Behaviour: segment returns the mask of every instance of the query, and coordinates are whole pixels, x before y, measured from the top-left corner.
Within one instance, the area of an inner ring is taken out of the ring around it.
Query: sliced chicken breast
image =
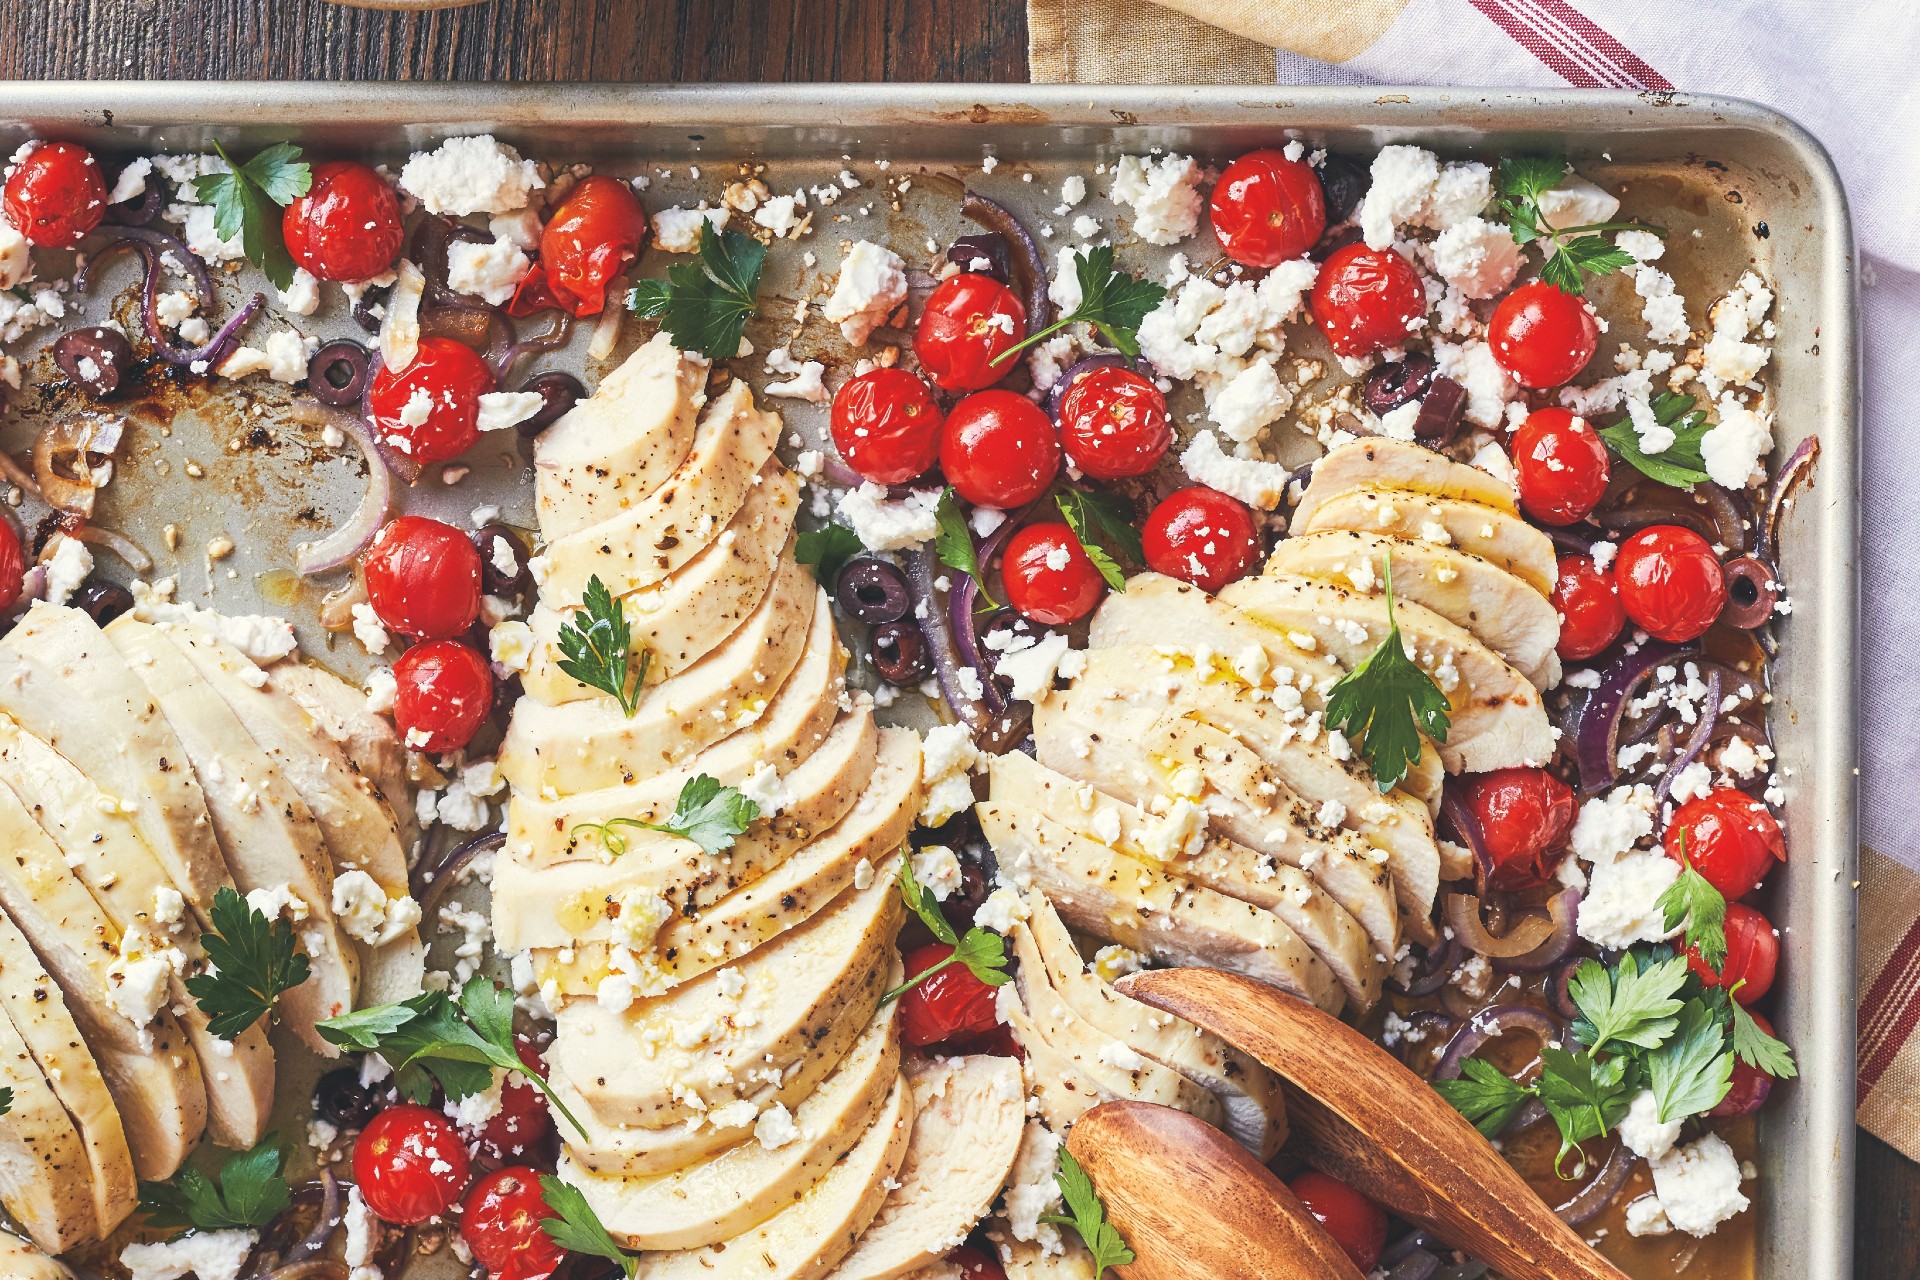
[[[1315,464],[1311,479],[1295,510],[1295,527],[1311,521],[1314,511],[1329,497],[1367,486],[1383,487],[1476,503],[1518,516],[1517,495],[1511,484],[1481,469],[1455,461],[1422,445],[1378,437],[1363,437],[1333,448]]]
[[[1040,1242],[1016,1239],[1003,1220],[996,1219],[986,1234],[1010,1280],[1096,1280],[1091,1256],[1079,1242],[1069,1235],[1063,1238],[1063,1251],[1051,1254]]]
[[[1510,512],[1457,498],[1445,498],[1388,487],[1366,485],[1328,497],[1305,517],[1296,514],[1289,527],[1296,536],[1314,532],[1344,529],[1456,547],[1506,569],[1544,595],[1550,595],[1555,581],[1557,557],[1550,537]]]
[[[325,669],[311,664],[284,662],[269,669],[266,690],[272,696],[293,701],[321,735],[338,745],[367,787],[381,799],[392,815],[409,862],[416,856],[420,834],[406,750],[390,720],[369,710],[364,692]]]
[[[5,1274],[12,1280],[73,1280],[73,1273],[64,1265],[27,1242],[0,1230],[0,1274]],[[48,1252],[60,1252],[59,1247],[47,1246]]]
[[[0,1205],[46,1252],[59,1253],[100,1238],[115,1224],[102,1224],[95,1201],[96,1183],[81,1134],[9,1018],[0,1013],[0,1085],[12,1090],[11,1108],[0,1127]],[[38,1252],[8,1233],[0,1232],[0,1274],[18,1278],[41,1274],[24,1265]]]

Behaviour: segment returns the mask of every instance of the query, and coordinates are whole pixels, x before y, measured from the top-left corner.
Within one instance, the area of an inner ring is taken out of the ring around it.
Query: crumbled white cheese
[[[1618,1130],[1621,1141],[1637,1155],[1649,1160],[1658,1159],[1671,1151],[1683,1128],[1684,1120],[1659,1121],[1657,1099],[1651,1089],[1642,1089],[1633,1099],[1626,1116],[1621,1120]]]
[[[1096,976],[1109,983],[1114,982],[1127,974],[1139,972],[1145,967],[1146,957],[1140,953],[1118,944],[1109,944],[1098,948],[1090,969]]]
[[[378,1220],[366,1204],[358,1186],[351,1186],[342,1221],[346,1231],[341,1259],[350,1270],[349,1280],[384,1280],[381,1271],[374,1263],[380,1239]]]
[[[1654,1236],[1670,1234],[1673,1228],[1657,1195],[1649,1193],[1637,1198],[1628,1204],[1624,1214],[1626,1230],[1634,1237]]]
[[[865,344],[875,328],[885,324],[906,300],[908,288],[904,261],[891,250],[869,241],[862,240],[853,244],[843,262],[832,294],[822,309],[823,318],[839,325],[845,341],[856,346]]]
[[[1636,943],[1661,941],[1673,932],[1666,927],[1664,912],[1657,901],[1679,876],[1679,865],[1661,851],[1631,852],[1614,860],[1594,863],[1588,890],[1578,909],[1578,933],[1585,939],[1610,949],[1624,949]]]
[[[350,611],[353,634],[369,655],[378,656],[385,652],[390,642],[390,636],[371,604],[366,602],[352,604]]]
[[[929,845],[913,853],[911,860],[914,880],[937,901],[944,902],[961,889],[962,870],[957,857],[951,848],[943,845]]]
[[[303,266],[295,269],[294,277],[287,290],[276,290],[281,307],[292,315],[311,316],[318,310],[320,299],[319,280]]]
[[[1006,1183],[1003,1206],[1009,1230],[1016,1240],[1039,1243],[1046,1254],[1060,1254],[1063,1246],[1058,1227],[1042,1221],[1044,1217],[1059,1211],[1062,1206],[1061,1196],[1055,1174],[1062,1141],[1038,1119],[1028,1122]]]
[[[1209,415],[1227,438],[1241,444],[1255,440],[1266,427],[1284,415],[1292,404],[1292,390],[1281,385],[1277,372],[1271,363],[1261,362],[1253,364],[1224,384],[1209,406]]]
[[[392,713],[394,705],[394,698],[397,691],[397,682],[390,667],[375,667],[368,675],[364,686],[367,708],[370,713],[379,715]]]
[[[910,549],[934,537],[938,530],[937,511],[942,491],[937,489],[911,490],[901,499],[890,498],[885,487],[869,482],[843,493],[838,506],[838,513],[870,551]]]
[[[531,261],[518,245],[508,239],[497,239],[486,244],[457,239],[448,245],[448,286],[457,292],[477,296],[493,306],[504,305],[512,299],[518,287],[531,269]]]
[[[130,587],[134,600],[134,616],[145,622],[182,624],[212,635],[239,650],[256,663],[265,667],[296,651],[297,643],[291,623],[284,618],[262,615],[225,615],[187,603],[174,603],[175,579],[168,577],[150,584],[137,579]]]
[[[494,760],[485,760],[466,765],[449,783],[436,802],[436,813],[439,821],[456,830],[477,831],[488,825],[491,817],[489,799],[499,794],[506,787],[505,779]]]
[[[253,1249],[257,1236],[254,1231],[224,1230],[209,1232],[197,1232],[169,1242],[127,1245],[119,1255],[120,1264],[130,1272],[130,1280],[182,1280],[190,1274],[200,1280],[237,1280]]]
[[[754,1124],[754,1137],[761,1147],[767,1150],[776,1150],[797,1140],[803,1135],[785,1104],[777,1102],[760,1113]]]
[[[1744,406],[1730,394],[1723,394],[1717,403],[1717,422],[1701,436],[1700,448],[1705,470],[1715,483],[1737,491],[1764,476],[1763,461],[1772,451],[1771,415]]]
[[[93,571],[94,560],[86,544],[75,538],[62,534],[53,538],[51,554],[46,558],[46,600],[53,605],[65,605]]]
[[[1003,934],[1009,933],[1015,923],[1027,919],[1029,914],[1025,901],[1017,890],[1009,886],[1002,885],[991,892],[975,913],[974,922],[977,926]]]
[[[1186,475],[1197,483],[1217,489],[1258,509],[1272,511],[1280,506],[1290,471],[1284,466],[1255,459],[1233,458],[1224,453],[1214,432],[1205,430],[1196,433],[1179,459]]]
[[[610,927],[610,936],[615,945],[634,952],[643,952],[651,949],[661,928],[673,918],[673,907],[662,896],[645,886],[634,886],[622,891],[615,900]]]
[[[1131,207],[1135,234],[1152,245],[1171,245],[1195,233],[1202,205],[1199,187],[1202,177],[1200,166],[1193,158],[1170,153],[1159,157],[1123,156],[1116,166],[1111,196],[1115,203]]]
[[[757,806],[759,818],[771,818],[778,816],[792,801],[777,770],[772,764],[763,763],[749,777],[739,784],[738,791]]]
[[[351,869],[335,877],[332,885],[331,906],[336,920],[349,935],[370,946],[381,947],[397,939],[418,925],[422,917],[420,905],[409,895],[391,899],[384,888],[363,870]]]
[[[482,433],[512,428],[536,415],[545,405],[545,399],[536,391],[497,391],[481,394],[477,401],[476,428]]]
[[[1500,365],[1489,343],[1475,339],[1458,344],[1444,340],[1434,341],[1433,352],[1437,372],[1461,384],[1468,397],[1464,412],[1465,418],[1476,425],[1492,429],[1502,424],[1507,403],[1519,396],[1518,384]]]
[[[756,224],[769,230],[777,237],[787,237],[802,225],[807,215],[801,212],[802,197],[794,195],[784,195],[770,198],[754,212],[753,219]]]
[[[1084,666],[1084,653],[1071,649],[1067,636],[1060,634],[1050,634],[1034,644],[1003,654],[996,663],[996,674],[1012,681],[1011,697],[1030,702],[1041,701],[1052,689],[1056,675],[1075,676]]]
[[[1540,194],[1538,204],[1544,224],[1557,230],[1611,221],[1620,208],[1620,200],[1589,181],[1571,174],[1556,186]]]
[[[501,214],[519,210],[528,204],[532,192],[546,185],[533,161],[523,160],[513,148],[503,145],[489,135],[450,138],[432,152],[415,152],[403,167],[398,181],[402,190],[415,197],[428,212],[458,216],[480,213]]]
[[[651,215],[655,246],[666,252],[691,254],[699,251],[703,225],[711,228],[716,233],[725,227],[729,211],[723,207],[690,209],[681,207],[670,207]]]
[[[1672,1227],[1702,1238],[1749,1207],[1749,1200],[1740,1190],[1743,1171],[1730,1145],[1717,1134],[1711,1133],[1650,1163],[1656,1195]]]
[[[1508,225],[1488,222],[1476,215],[1456,223],[1438,236],[1432,247],[1433,264],[1443,279],[1469,299],[1491,298],[1505,291],[1512,283],[1522,263],[1522,253]]]
[[[956,723],[934,727],[925,733],[922,745],[922,780],[925,792],[919,821],[926,826],[939,826],[974,803],[970,773],[980,759],[980,753],[966,725]]]

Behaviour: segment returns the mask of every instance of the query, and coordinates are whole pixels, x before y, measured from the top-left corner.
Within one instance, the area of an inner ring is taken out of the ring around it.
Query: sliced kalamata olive
[[[905,618],[912,608],[912,601],[904,575],[892,564],[875,558],[859,557],[848,561],[836,579],[835,600],[843,611],[857,621],[869,626],[879,626]]]
[[[380,288],[368,288],[352,301],[351,314],[354,321],[366,332],[377,334],[382,326],[384,300],[391,292],[391,286]]]
[[[1342,155],[1329,153],[1318,171],[1324,193],[1327,224],[1332,226],[1345,221],[1351,216],[1371,182],[1368,168],[1356,160]]]
[[[504,599],[512,599],[522,594],[530,584],[526,549],[510,529],[504,525],[493,522],[470,535],[480,555],[483,589],[486,594]]]
[[[1720,616],[1721,621],[1739,629],[1753,629],[1762,626],[1771,618],[1778,599],[1777,576],[1773,567],[1759,557],[1743,556],[1725,562],[1722,568],[1726,583],[1726,603]]]
[[[517,424],[517,428],[523,436],[530,438],[538,434],[573,408],[586,394],[584,386],[573,376],[563,372],[554,371],[538,375],[528,380],[520,389],[542,395],[544,406],[531,417]]]
[[[998,233],[985,233],[963,236],[957,239],[947,251],[946,258],[964,271],[988,274],[1003,283],[1008,283],[1011,274],[1009,248],[1006,238]]]
[[[128,339],[115,329],[104,327],[88,327],[70,331],[60,336],[52,346],[55,364],[73,381],[96,400],[112,396],[133,365],[134,353]]]
[[[901,687],[915,686],[930,674],[933,667],[925,640],[917,626],[910,620],[897,620],[877,626],[871,638],[871,658],[880,677],[890,684]]]
[[[342,1128],[362,1128],[375,1114],[377,1107],[367,1088],[361,1084],[359,1068],[351,1066],[325,1073],[316,1084],[314,1094],[315,1111],[320,1117]]]
[[[1409,351],[1401,361],[1380,363],[1367,374],[1363,384],[1362,399],[1367,409],[1377,416],[1382,416],[1424,396],[1433,382],[1435,366],[1433,359],[1420,351]]]
[[[1452,442],[1463,424],[1463,415],[1467,400],[1466,390],[1460,383],[1442,375],[1434,377],[1413,424],[1415,439],[1431,446],[1439,446]]]
[[[353,340],[341,339],[324,344],[311,357],[308,368],[308,384],[313,397],[325,404],[338,407],[360,404],[366,388],[370,357],[366,348]]]
[[[96,579],[88,579],[75,592],[70,600],[70,604],[88,614],[97,625],[102,627],[133,609],[134,601],[128,589],[117,584]]]

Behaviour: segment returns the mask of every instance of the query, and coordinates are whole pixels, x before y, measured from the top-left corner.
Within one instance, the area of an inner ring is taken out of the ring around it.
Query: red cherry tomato
[[[478,397],[497,390],[493,371],[477,353],[457,340],[422,336],[414,361],[399,375],[382,366],[374,375],[369,392],[370,422],[385,443],[414,462],[423,465],[447,461],[468,450],[478,438]]]
[[[1719,558],[1702,536],[1682,526],[1657,525],[1641,530],[1621,544],[1613,568],[1615,587],[1625,612],[1635,623],[1657,639],[1678,643],[1692,640],[1708,631],[1726,604],[1726,586]]]
[[[944,418],[927,383],[912,373],[894,366],[873,369],[845,382],[833,398],[829,428],[837,451],[852,469],[867,480],[884,485],[904,484],[928,470],[938,460]]]
[[[962,1245],[949,1252],[944,1260],[958,1269],[960,1280],[1007,1280],[1006,1272],[998,1261],[980,1250],[968,1245]]]
[[[1024,1060],[1025,1052],[1013,1035],[1011,1028],[1002,1023],[984,1032],[956,1037],[947,1042],[946,1048],[953,1054],[975,1054],[1010,1057]]]
[[[630,185],[617,179],[597,174],[578,181],[548,222],[541,237],[540,256],[547,286],[558,301],[576,316],[597,315],[603,310],[608,282],[637,257],[649,227],[646,215]]]
[[[1549,601],[1560,618],[1561,629],[1556,649],[1561,658],[1577,661],[1593,657],[1607,648],[1623,628],[1626,616],[1616,592],[1613,578],[1597,569],[1590,556],[1565,556],[1558,560],[1556,582]]]
[[[1549,407],[1533,411],[1514,433],[1510,449],[1520,501],[1527,513],[1542,523],[1558,526],[1580,522],[1598,503],[1607,488],[1610,467],[1606,445],[1586,421],[1563,408]]]
[[[1386,1213],[1369,1199],[1343,1182],[1323,1173],[1311,1170],[1295,1176],[1288,1184],[1290,1190],[1362,1272],[1371,1271],[1384,1246],[1387,1224]]]
[[[1319,240],[1326,227],[1325,191],[1313,168],[1302,161],[1288,159],[1281,150],[1258,150],[1239,157],[1227,166],[1214,188],[1210,204],[1212,225],[1225,253],[1236,262],[1266,269],[1303,255]]]
[[[370,604],[382,624],[392,631],[420,639],[446,639],[466,631],[478,616],[482,594],[482,567],[478,550],[465,532],[443,522],[420,516],[402,516],[385,525],[364,555],[363,566]]]
[[[1486,873],[1486,888],[1516,890],[1545,883],[1564,856],[1576,809],[1572,791],[1552,774],[1534,767],[1512,767],[1474,776],[1466,782],[1465,804],[1479,825],[1484,848],[1494,864]]]
[[[1191,486],[1173,492],[1152,510],[1142,530],[1143,555],[1149,569],[1186,581],[1212,594],[1246,573],[1259,555],[1258,525],[1250,508],[1228,495],[1206,486]]]
[[[408,747],[439,754],[466,746],[490,712],[493,698],[493,680],[487,661],[472,647],[457,640],[435,640],[412,647],[395,662],[394,720]]]
[[[966,966],[955,962],[910,988],[899,1000],[904,1043],[918,1047],[942,1042],[956,1037],[984,1033],[998,1025],[995,990],[979,980]],[[905,960],[906,975],[911,979],[949,959],[955,948],[938,942],[915,949]]]
[[[1011,510],[1039,498],[1051,486],[1060,466],[1061,446],[1047,415],[1021,394],[993,389],[968,396],[954,406],[944,423],[939,459],[946,477],[960,496],[975,504]]]
[[[354,1178],[368,1207],[380,1220],[397,1225],[414,1225],[445,1214],[459,1200],[468,1183],[470,1162],[468,1151],[450,1120],[425,1106],[402,1104],[385,1108],[369,1122],[357,1140],[352,1157]]]
[[[0,519],[0,612],[11,609],[19,599],[24,579],[24,558],[18,532],[10,520]]]
[[[1775,979],[1779,954],[1778,939],[1770,922],[1761,912],[1743,903],[1729,902],[1724,923],[1728,952],[1721,970],[1716,973],[1700,954],[1697,946],[1688,946],[1689,969],[1707,986],[1727,988],[1742,1005],[1749,1005],[1766,996]]]
[[[88,150],[70,142],[40,143],[13,165],[4,185],[4,209],[7,219],[31,245],[60,249],[72,248],[100,223],[106,211],[108,194],[97,160]]]
[[[479,1133],[477,1144],[482,1154],[496,1160],[524,1159],[541,1144],[552,1129],[552,1118],[537,1088],[517,1075],[509,1075],[501,1090],[499,1111],[489,1118]],[[546,1068],[538,1050],[525,1037],[516,1037],[516,1052],[528,1071],[545,1079]]]
[[[1100,367],[1076,379],[1061,399],[1059,413],[1062,442],[1067,457],[1084,473],[1102,481],[1141,476],[1158,464],[1172,442],[1173,434],[1165,397],[1153,383],[1135,371],[1120,367]]]
[[[1023,304],[1008,286],[983,273],[960,273],[941,283],[929,296],[915,333],[914,352],[927,376],[942,389],[959,392],[979,390],[1000,381],[1017,363],[1012,357],[997,364],[993,360],[1025,339],[1027,318]]]
[[[1394,249],[1375,250],[1357,241],[1332,252],[1322,266],[1314,284],[1311,301],[1312,315],[1336,354],[1354,359],[1403,342],[1426,312],[1425,291],[1416,269]]]
[[[559,1216],[545,1203],[537,1169],[524,1166],[510,1166],[479,1178],[467,1193],[461,1210],[460,1233],[477,1261],[487,1268],[492,1280],[544,1280],[556,1270],[567,1253],[542,1229],[541,1220]]]
[[[288,250],[295,262],[319,279],[348,282],[364,281],[393,267],[405,242],[401,208],[395,193],[373,168],[362,163],[335,161],[315,166],[309,191],[288,205],[283,216],[283,235]]]
[[[1751,1114],[1759,1110],[1769,1096],[1773,1080],[1769,1074],[1736,1059],[1728,1094],[1707,1113],[1711,1116],[1725,1118]],[[1750,1013],[1759,1029],[1771,1037],[1775,1034],[1772,1024],[1762,1014]]]
[[[1692,866],[1731,903],[1751,893],[1764,878],[1774,860],[1786,860],[1784,837],[1771,812],[1761,803],[1735,788],[1720,787],[1681,806],[1674,814],[1664,837],[1667,855]]]
[[[1050,521],[1031,524],[1017,531],[1007,543],[1002,562],[1002,576],[1009,603],[1023,616],[1049,626],[1066,625],[1087,616],[1105,593],[1106,583],[1066,523]]]
[[[1596,351],[1599,329],[1595,318],[1583,300],[1542,281],[1532,281],[1513,290],[1498,304],[1489,325],[1489,341],[1497,362],[1524,387],[1538,389],[1564,385],[1581,372]]]

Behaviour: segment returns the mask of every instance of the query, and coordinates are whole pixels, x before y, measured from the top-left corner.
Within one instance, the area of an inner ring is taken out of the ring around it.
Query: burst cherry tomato
[[[948,1253],[945,1258],[946,1262],[959,1270],[959,1280],[1007,1280],[1006,1272],[998,1261],[980,1250],[968,1245],[961,1245]]]
[[[836,449],[851,468],[867,480],[884,485],[904,484],[928,470],[938,458],[944,419],[928,385],[916,375],[896,367],[877,368],[846,381],[832,399],[830,430]]]
[[[1023,616],[1049,626],[1066,625],[1086,616],[1104,595],[1106,583],[1067,524],[1050,521],[1028,525],[1014,534],[1007,544],[1002,562],[1002,574],[1009,603]]]
[[[1385,1244],[1387,1217],[1382,1209],[1350,1186],[1324,1173],[1311,1170],[1298,1175],[1288,1183],[1289,1189],[1343,1250],[1361,1272],[1371,1271]]]
[[[468,1151],[450,1120],[423,1105],[401,1104],[386,1108],[371,1120],[356,1141],[352,1158],[354,1178],[368,1207],[380,1220],[397,1225],[414,1225],[447,1213],[459,1200],[468,1183],[470,1163]]]
[[[479,1132],[477,1144],[482,1154],[496,1160],[505,1161],[526,1158],[552,1131],[552,1118],[538,1090],[518,1075],[508,1075],[500,1092],[500,1110],[488,1119]],[[546,1079],[546,1068],[538,1050],[525,1037],[516,1037],[516,1051],[527,1071]]]
[[[7,219],[31,245],[59,249],[73,248],[102,221],[107,205],[107,190],[96,158],[86,149],[69,142],[39,143],[13,166],[4,187],[4,208]]]
[[[1258,150],[1240,157],[1227,166],[1213,190],[1210,207],[1214,231],[1228,257],[1253,267],[1269,268],[1303,255],[1318,241],[1326,226],[1325,190],[1311,166],[1301,161],[1288,159],[1281,150]]]
[[[283,235],[288,250],[295,262],[319,279],[348,282],[363,281],[391,269],[400,253],[404,239],[401,205],[393,191],[374,169],[364,163],[335,161],[314,167],[310,189],[286,207],[283,217]]]
[[[914,351],[924,371],[937,386],[949,391],[964,392],[989,387],[1011,371],[1017,361],[1011,358],[995,364],[993,360],[1025,339],[1027,318],[1023,304],[1008,286],[983,273],[961,273],[942,282],[930,295],[915,332]]]
[[[421,337],[414,361],[399,375],[382,366],[375,374],[368,393],[372,425],[386,444],[414,462],[423,465],[448,461],[470,448],[478,438],[478,397],[496,390],[494,373],[478,354],[457,340],[435,337]]]
[[[1510,449],[1520,501],[1527,513],[1542,523],[1559,526],[1577,523],[1593,510],[1606,490],[1610,469],[1606,445],[1588,423],[1563,407],[1545,407],[1531,413],[1514,434]]]
[[[629,184],[597,174],[578,181],[548,222],[541,237],[540,256],[547,287],[561,304],[577,316],[596,315],[603,311],[608,282],[637,257],[649,227],[646,215]]]
[[[1363,357],[1402,342],[1426,313],[1425,292],[1419,276],[1411,264],[1394,249],[1375,250],[1357,241],[1332,252],[1321,267],[1312,290],[1311,311],[1333,351],[1347,358]]]
[[[1592,657],[1608,648],[1624,627],[1626,616],[1618,598],[1612,576],[1599,572],[1590,556],[1578,555],[1559,558],[1556,580],[1550,601],[1560,620],[1561,629],[1555,650],[1562,658],[1577,661]]]
[[[1714,1117],[1733,1117],[1751,1114],[1759,1110],[1769,1097],[1773,1080],[1767,1073],[1736,1059],[1728,1094],[1707,1113]],[[1770,1037],[1775,1035],[1774,1028],[1767,1018],[1757,1013],[1749,1013],[1760,1030]]]
[[[1786,860],[1784,837],[1773,815],[1763,804],[1735,788],[1721,787],[1685,803],[1673,816],[1665,835],[1666,854],[1693,867],[1731,903],[1751,893],[1762,881],[1774,860]]]
[[[1489,325],[1489,339],[1496,361],[1524,387],[1538,389],[1564,385],[1581,372],[1595,353],[1599,332],[1596,319],[1583,300],[1542,281],[1532,281],[1511,291],[1497,306]]]
[[[545,1202],[537,1169],[524,1166],[505,1167],[476,1181],[466,1195],[461,1211],[460,1232],[475,1258],[488,1270],[491,1280],[544,1280],[556,1270],[567,1254],[542,1228],[541,1220],[558,1216]]]
[[[1572,790],[1546,770],[1530,767],[1512,767],[1474,776],[1465,783],[1465,804],[1480,828],[1482,844],[1493,865],[1485,870],[1486,888],[1508,890],[1528,888],[1546,882],[1564,856],[1576,809]]]
[[[465,747],[491,710],[494,684],[487,660],[469,645],[453,640],[435,640],[412,647],[393,664],[396,685],[393,712],[396,725],[409,748],[440,754]]]
[[[1129,368],[1102,366],[1076,379],[1060,400],[1059,419],[1062,442],[1067,457],[1084,473],[1102,481],[1141,476],[1158,464],[1172,442],[1172,430],[1165,397],[1151,381]]]
[[[1258,526],[1250,508],[1228,495],[1206,486],[1191,486],[1173,492],[1152,510],[1142,530],[1143,555],[1149,569],[1193,584],[1212,594],[1246,573],[1259,554]]]
[[[0,518],[0,612],[11,609],[19,599],[24,580],[24,559],[18,532],[10,520]]]
[[[945,475],[960,496],[973,503],[1007,510],[1034,501],[1047,490],[1059,470],[1061,447],[1048,416],[1021,394],[993,389],[968,396],[956,404],[945,420],[939,457]]]
[[[382,624],[389,629],[414,638],[443,639],[463,633],[477,618],[482,596],[482,567],[478,550],[466,534],[450,525],[426,517],[402,516],[389,523],[374,539],[362,563],[371,606]]]
[[[919,1047],[986,1032],[998,1025],[995,989],[980,981],[965,965],[953,962],[912,987],[899,999],[904,1043]],[[955,948],[936,942],[916,949],[905,958],[905,970],[910,980],[949,959]]]
[[[1750,1005],[1766,995],[1774,982],[1779,956],[1778,939],[1770,922],[1761,912],[1743,903],[1729,902],[1723,927],[1728,949],[1724,964],[1717,973],[1708,965],[1696,946],[1688,946],[1689,968],[1705,985],[1729,989],[1742,1005]]]
[[[1652,636],[1662,640],[1678,643],[1695,639],[1710,628],[1726,604],[1726,586],[1719,558],[1702,536],[1682,526],[1658,525],[1645,528],[1622,543],[1612,568],[1616,589],[1625,613]]]

